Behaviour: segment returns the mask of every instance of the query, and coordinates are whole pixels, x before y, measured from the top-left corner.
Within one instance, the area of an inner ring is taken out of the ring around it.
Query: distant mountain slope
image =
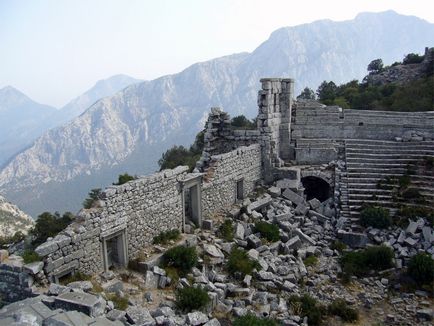
[[[376,14],[371,13],[358,15],[354,20],[342,22],[323,21],[292,27],[283,28],[273,32],[269,39],[252,52],[228,56],[196,64],[177,74],[130,86],[113,96],[97,102],[79,117],[62,127],[48,132],[38,139],[33,146],[19,155],[0,172],[0,188],[12,199],[34,215],[44,210],[76,210],[90,188],[107,184],[116,179],[118,173],[127,171],[131,174],[149,173],[156,168],[156,162],[162,152],[173,144],[189,144],[196,133],[202,127],[211,106],[220,106],[233,115],[243,113],[253,118],[257,110],[256,99],[260,78],[285,76],[296,78],[297,92],[305,86],[315,88],[325,79],[341,82],[364,77],[368,63],[375,58],[382,58],[387,63],[402,59],[404,54],[411,52],[422,52],[424,47],[434,44],[434,25],[415,17],[400,15],[390,11]],[[34,194],[31,199],[27,194]]]
[[[23,212],[15,205],[9,202],[4,198],[0,195],[0,237],[9,237],[13,236],[16,232],[20,231],[25,235],[34,225],[34,220],[29,216]]]
[[[41,135],[44,130],[42,126],[45,122],[56,110],[55,108],[35,102],[18,90],[10,86],[0,89],[0,167],[11,156],[17,152],[30,144],[32,140]]]
[[[32,144],[35,139],[51,128],[59,126],[78,116],[98,100],[104,97],[112,95],[121,90],[127,86],[142,81],[125,75],[116,75],[109,78],[99,81],[90,89],[78,97],[74,99],[65,106],[59,110],[49,106],[40,104],[35,102],[19,91],[10,86],[0,89],[0,167],[15,154]]]
[[[124,88],[135,83],[142,82],[144,81],[125,75],[119,74],[97,82],[94,86],[84,93],[71,101],[59,110],[51,119],[52,120],[51,124],[57,126],[63,124],[76,117],[77,117],[98,100],[104,98],[104,97],[113,95]]]

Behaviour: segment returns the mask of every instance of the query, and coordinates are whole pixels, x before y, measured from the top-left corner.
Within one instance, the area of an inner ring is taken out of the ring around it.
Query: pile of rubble
[[[132,285],[120,280],[120,275],[112,272],[101,274],[98,278],[101,289],[96,293],[94,283],[88,281],[74,282],[63,286],[52,283],[43,295],[12,304],[0,310],[0,325],[209,325],[228,324],[230,319],[251,313],[280,321],[284,326],[308,325],[309,321],[299,315],[288,302],[289,296],[307,293],[325,305],[339,298],[360,310],[370,311],[370,317],[391,325],[429,325],[433,315],[431,307],[432,300],[421,290],[413,294],[395,294],[391,291],[388,278],[383,274],[354,280],[351,286],[344,285],[337,279],[341,270],[338,260],[341,252],[330,248],[338,236],[350,243],[354,242],[353,237],[364,237],[359,243],[387,244],[395,249],[397,267],[403,267],[409,257],[422,250],[433,254],[433,231],[423,219],[410,223],[406,230],[396,229],[391,231],[368,228],[365,233],[358,234],[340,230],[332,198],[322,203],[315,199],[306,201],[302,195],[302,191],[295,189],[289,180],[280,180],[257,199],[248,199],[229,212],[234,228],[234,238],[231,242],[219,237],[219,222],[212,220],[205,221],[203,230],[195,229],[182,243],[187,246],[195,246],[199,253],[201,263],[177,283],[176,288],[189,286],[202,287],[207,291],[211,301],[206,309],[185,314],[176,309],[172,280],[159,265],[159,256],[142,264],[143,273],[134,273]],[[227,272],[226,262],[232,248],[244,248],[250,258],[256,260],[262,268],[240,278]],[[279,240],[274,242],[267,241],[255,230],[255,224],[259,221],[277,225],[279,229]],[[128,297],[128,306],[124,311],[115,309],[115,305],[110,299],[110,293],[115,293],[117,297]],[[316,256],[314,265],[306,263],[310,256]]]

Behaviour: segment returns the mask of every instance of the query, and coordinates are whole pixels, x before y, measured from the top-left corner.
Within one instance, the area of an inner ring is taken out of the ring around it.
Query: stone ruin
[[[305,200],[329,203],[321,208],[321,213],[311,213],[315,218],[336,217],[342,238],[357,242],[357,224],[358,214],[363,203],[372,203],[395,209],[390,193],[376,188],[376,183],[387,175],[404,175],[407,164],[434,155],[434,112],[397,112],[346,110],[336,106],[326,106],[314,101],[293,101],[293,79],[267,78],[261,80],[262,87],[258,94],[257,128],[253,130],[238,130],[231,127],[229,115],[218,108],[212,108],[206,125],[204,151],[192,174],[183,166],[142,177],[122,185],[106,187],[97,208],[80,211],[75,222],[36,249],[43,261],[24,266],[13,258],[0,264],[0,292],[5,302],[12,302],[34,296],[34,282],[43,283],[47,281],[54,283],[74,273],[94,274],[109,270],[113,266],[127,266],[128,262],[136,258],[141,250],[152,244],[153,237],[164,231],[178,229],[185,233],[191,233],[192,225],[209,227],[213,214],[219,211],[228,211],[235,204],[241,202],[261,184],[271,184],[279,179],[281,189],[286,189],[283,197],[295,203],[300,202],[304,215],[309,211]],[[434,200],[434,177],[416,174],[424,194],[432,204]]]

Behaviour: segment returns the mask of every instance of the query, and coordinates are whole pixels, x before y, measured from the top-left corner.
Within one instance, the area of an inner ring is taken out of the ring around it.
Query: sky
[[[97,80],[104,79],[116,74],[126,74],[136,78],[148,80],[181,71],[193,63],[239,52],[250,52],[267,39],[272,32],[280,27],[297,25],[323,19],[339,21],[352,19],[360,12],[377,12],[391,9],[401,14],[417,16],[434,23],[433,0],[306,0],[300,1],[278,0],[0,0],[0,88],[11,85],[38,102],[51,105],[59,108],[94,85]]]

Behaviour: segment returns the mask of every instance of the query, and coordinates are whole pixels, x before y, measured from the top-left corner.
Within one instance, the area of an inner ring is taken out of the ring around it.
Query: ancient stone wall
[[[255,187],[256,183],[262,179],[261,160],[261,152],[259,144],[253,144],[246,147],[241,147],[228,153],[212,156],[210,159],[208,168],[204,172],[204,181],[202,189],[202,204],[203,214],[205,218],[209,217],[212,213],[228,207],[237,201],[237,182],[242,180],[242,197],[246,197]]]
[[[296,157],[297,162],[301,164],[311,164],[326,163],[344,157],[343,148],[345,139],[394,140],[401,137],[403,141],[418,140],[429,140],[434,139],[434,112],[399,112],[352,110],[344,110],[338,107],[319,105],[315,107],[297,106],[295,120],[292,126],[292,140],[295,145]]]
[[[37,248],[36,252],[44,258],[44,272],[52,279],[73,270],[78,270],[87,274],[99,272],[104,269],[104,263],[103,240],[117,233],[123,233],[126,238],[126,261],[135,258],[141,249],[152,243],[153,237],[163,231],[176,228],[180,229],[183,222],[183,209],[179,183],[187,173],[188,167],[181,166],[171,170],[167,170],[148,176],[140,178],[119,186],[112,186],[103,191],[104,199],[100,203],[100,207],[81,211],[78,217],[78,221],[68,227],[53,239],[48,241]]]

